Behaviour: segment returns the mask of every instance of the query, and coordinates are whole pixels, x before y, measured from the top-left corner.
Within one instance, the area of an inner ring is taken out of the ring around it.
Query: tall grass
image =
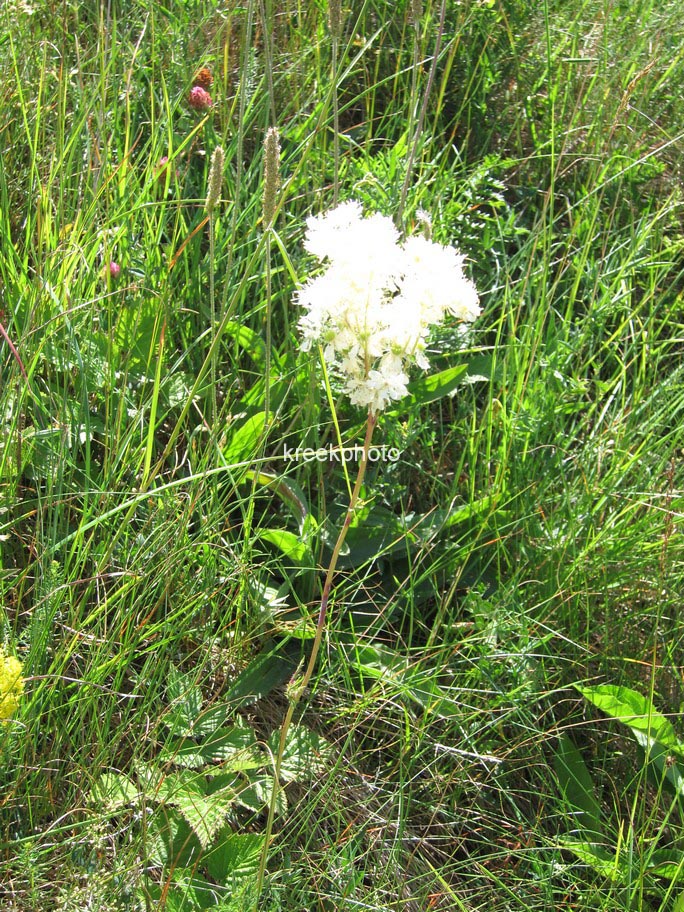
[[[7,910],[224,909],[583,909],[678,910],[683,907],[681,587],[683,353],[681,156],[683,63],[676,2],[462,3],[367,2],[344,9],[341,33],[330,35],[328,10],[319,4],[35,3],[5,3],[0,28],[0,372],[0,623],[4,647],[23,661],[27,689],[19,713],[0,730],[0,891]],[[292,292],[311,267],[301,248],[305,219],[340,197],[398,218],[409,233],[429,211],[435,240],[461,246],[482,296],[484,313],[469,337],[446,328],[432,346],[433,374],[463,365],[464,374],[435,392],[418,380],[410,398],[383,416],[375,440],[401,450],[400,460],[370,465],[339,564],[331,618],[310,690],[301,697],[280,767],[281,793],[273,779],[278,733],[292,696],[287,684],[309,657],[321,587],[349,496],[349,477],[340,464],[288,462],[283,448],[361,444],[365,417],[322,384],[317,361],[299,351]],[[262,219],[263,139],[272,125],[280,131],[282,184],[271,224]],[[218,145],[226,151],[225,179],[209,226],[205,211],[209,162]],[[213,72],[212,110],[195,112],[186,99],[201,66]],[[264,890],[254,895],[270,799],[278,794]]]

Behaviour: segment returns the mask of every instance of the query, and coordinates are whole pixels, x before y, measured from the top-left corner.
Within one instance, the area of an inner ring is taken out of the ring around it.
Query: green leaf
[[[330,767],[334,760],[334,750],[330,743],[310,729],[302,725],[296,725],[289,729],[283,754],[281,769],[281,778],[286,782],[309,782],[318,778]],[[275,730],[269,738],[269,744],[274,755],[278,752],[279,746],[280,730]]]
[[[274,785],[274,780],[271,776],[261,775],[259,777],[252,779],[236,791],[236,803],[255,813],[261,813],[271,802]],[[287,812],[287,798],[284,790],[280,787],[276,799],[275,812],[279,817]]]
[[[657,741],[670,750],[684,756],[684,744],[680,742],[670,721],[655,709],[651,700],[637,692],[625,687],[607,684],[587,687],[575,686],[578,691],[591,703],[608,715],[618,720],[636,732],[642,732],[652,741]]]
[[[406,537],[407,532],[400,518],[390,510],[381,506],[369,504],[357,511],[350,524],[338,564],[340,568],[357,567],[381,555],[407,550]],[[334,531],[328,538],[327,544],[332,548],[337,537],[337,524],[334,520],[331,525]]]
[[[191,734],[201,711],[203,699],[201,690],[188,675],[183,674],[172,666],[169,672],[169,682],[167,688],[167,695],[171,705],[169,710],[164,717],[164,723],[174,734],[181,735]]]
[[[273,490],[276,494],[291,511],[296,520],[300,534],[315,531],[317,525],[311,513],[307,497],[302,488],[295,482],[290,479],[281,478],[266,472],[255,472],[251,470],[244,475],[245,481],[252,481],[255,477],[259,483]]]
[[[647,764],[654,764],[657,774],[652,774],[658,786],[663,782],[678,798],[684,798],[684,777],[680,768],[675,762],[668,748],[660,742],[649,737],[646,733],[633,729],[632,733],[644,752]],[[654,772],[649,769],[649,773]]]
[[[165,875],[162,884],[149,883],[148,888],[149,897],[155,902],[154,908],[168,912],[200,912],[205,909],[214,912],[226,912],[234,907],[225,904],[229,898],[223,895],[223,889],[197,875],[188,861],[188,867],[183,867],[176,864],[171,872]]]
[[[148,817],[145,847],[148,862],[156,866],[167,866],[172,868],[188,866],[198,861],[202,851],[202,847],[198,838],[182,815],[173,807],[162,804],[156,808],[154,813]]]
[[[158,302],[147,296],[138,305],[123,305],[114,332],[114,344],[121,364],[125,363],[129,370],[144,374],[154,361],[158,337],[157,326],[160,315]]]
[[[648,860],[647,872],[653,875],[666,878],[672,881],[676,880],[680,877],[684,870],[684,855],[680,850],[662,849],[656,849],[649,855]]]
[[[408,386],[410,397],[410,405],[423,405],[441,398],[454,391],[460,384],[468,369],[468,364],[462,364],[445,369],[437,373],[428,375],[412,382]],[[402,411],[406,406],[409,400],[405,398],[402,402]]]
[[[478,500],[470,503],[454,505],[444,508],[439,508],[425,514],[406,514],[403,521],[405,527],[422,545],[458,525],[466,522],[474,517],[490,512],[495,506],[495,499],[488,494]]]
[[[262,437],[267,415],[263,412],[258,412],[245,420],[242,424],[234,427],[231,423],[228,433],[228,441],[223,450],[223,457],[230,466],[248,462],[252,459]]]
[[[274,545],[296,565],[303,568],[311,568],[315,566],[314,559],[309,546],[293,533],[287,530],[262,530],[259,534],[260,538]]]
[[[163,763],[170,763],[181,767],[198,769],[214,763],[236,762],[241,769],[258,767],[264,764],[256,747],[256,736],[250,727],[236,727],[231,729],[220,729],[200,742],[187,738],[174,739],[164,747],[158,760]]]
[[[579,830],[579,835],[595,842],[597,837],[602,835],[601,808],[595,796],[592,778],[580,753],[566,734],[562,734],[559,739],[558,747],[554,756],[554,766],[563,797],[570,809],[569,828],[574,831]]]
[[[217,837],[215,846],[205,855],[204,859],[209,875],[220,884],[234,886],[239,881],[252,878],[257,873],[265,839],[265,835],[253,833],[236,834],[226,830]]]
[[[623,883],[625,879],[625,871],[624,864],[620,858],[616,856],[614,851],[608,851],[603,845],[563,836],[560,841],[560,846],[576,855],[582,862],[590,867],[597,873],[615,883]]]
[[[216,833],[222,826],[235,803],[236,797],[235,790],[230,784],[207,795],[208,783],[204,776],[188,771],[184,771],[167,776],[162,784],[157,797],[167,805],[177,809],[196,835],[204,849],[208,846]]]
[[[138,801],[139,797],[139,789],[126,775],[118,773],[105,773],[98,778],[91,790],[90,797],[92,801],[108,810],[114,810]]]
[[[291,645],[285,644],[269,652],[261,653],[243,670],[225,694],[225,699],[232,704],[243,705],[255,702],[268,694],[276,687],[288,680],[295,668],[297,660],[294,656],[299,654],[299,649],[293,649]]]

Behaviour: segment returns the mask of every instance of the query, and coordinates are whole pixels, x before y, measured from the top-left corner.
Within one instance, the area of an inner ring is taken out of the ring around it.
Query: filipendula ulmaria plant
[[[463,272],[464,258],[454,247],[441,245],[421,235],[402,240],[391,219],[378,214],[364,217],[360,203],[349,200],[321,216],[308,218],[304,247],[327,267],[297,290],[294,302],[304,311],[299,321],[303,351],[319,346],[328,371],[337,375],[352,403],[367,410],[365,438],[353,491],[326,573],[310,657],[302,675],[293,677],[287,690],[289,705],[282,725],[275,764],[274,787],[267,820],[266,835],[257,884],[257,897],[261,894],[278,793],[281,767],[288,732],[297,706],[311,679],[324,633],[330,595],[338,558],[356,509],[366,469],[373,432],[381,410],[408,394],[409,370],[414,366],[429,369],[426,349],[431,329],[450,315],[463,324],[473,322],[480,312],[477,290]]]

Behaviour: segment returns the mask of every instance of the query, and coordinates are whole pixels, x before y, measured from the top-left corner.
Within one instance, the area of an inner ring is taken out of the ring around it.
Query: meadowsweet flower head
[[[10,718],[19,706],[19,700],[24,691],[24,681],[22,675],[22,665],[15,657],[6,655],[0,648],[0,721],[4,721]]]
[[[200,111],[205,111],[210,109],[213,103],[211,96],[207,90],[199,85],[195,85],[190,91],[188,98],[189,105],[194,109]]]
[[[304,351],[321,344],[326,361],[342,378],[351,402],[376,413],[407,394],[408,372],[414,363],[425,370],[429,365],[425,352],[431,328],[450,315],[462,322],[472,322],[480,312],[476,288],[463,272],[464,257],[452,247],[440,245],[418,235],[402,241],[391,220],[378,214],[364,217],[360,204],[350,200],[322,216],[308,218],[305,249],[328,265],[325,271],[302,286],[297,293],[297,302],[305,310],[299,321]]]

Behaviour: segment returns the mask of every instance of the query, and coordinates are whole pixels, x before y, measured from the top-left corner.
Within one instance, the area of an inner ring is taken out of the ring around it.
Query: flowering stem
[[[329,600],[338,559],[357,506],[368,462],[368,455],[374,430],[377,423],[377,414],[369,410],[362,453],[357,476],[343,523],[335,544],[324,582],[318,618],[310,656],[302,677],[296,680],[297,672],[292,677],[289,687],[289,705],[281,727],[278,750],[274,765],[274,780],[266,827],[264,846],[261,856],[257,882],[256,901],[257,905],[262,890],[267,858],[271,840],[273,821],[280,788],[280,777],[287,736],[298,702],[308,686],[313,673],[326,625]]]

